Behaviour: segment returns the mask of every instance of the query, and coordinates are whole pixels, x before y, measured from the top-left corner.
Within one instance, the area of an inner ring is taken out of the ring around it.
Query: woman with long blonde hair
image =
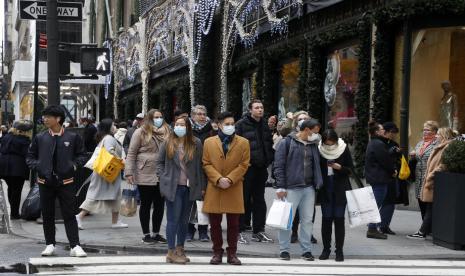
[[[140,223],[142,228],[143,236],[142,241],[145,243],[166,243],[166,239],[159,233],[164,213],[164,206],[165,202],[160,193],[160,186],[155,167],[160,148],[163,142],[167,140],[170,134],[170,129],[168,125],[164,120],[162,112],[156,109],[151,109],[147,114],[141,127],[134,132],[128,150],[125,169],[125,174],[128,184],[137,185],[140,194],[141,202],[139,212]],[[150,212],[153,205],[152,220],[152,234],[150,231]]]
[[[166,259],[167,263],[178,263],[183,264],[189,261],[184,252],[184,247],[189,219],[190,207],[193,201],[201,199],[205,191],[206,183],[206,179],[202,166],[202,155],[203,151],[201,142],[198,138],[194,137],[191,124],[188,118],[180,117],[174,123],[173,132],[168,139],[161,147],[158,158],[157,165],[157,170],[160,183],[160,192],[165,197],[167,210],[167,221],[166,234],[168,242],[168,253]]]

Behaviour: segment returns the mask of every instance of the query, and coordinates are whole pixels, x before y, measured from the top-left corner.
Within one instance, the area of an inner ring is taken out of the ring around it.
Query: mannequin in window
[[[446,80],[441,83],[441,86],[444,92],[444,94],[441,100],[440,111],[440,127],[449,127],[454,130],[458,130],[458,106],[457,95],[452,91],[452,87],[450,81]]]

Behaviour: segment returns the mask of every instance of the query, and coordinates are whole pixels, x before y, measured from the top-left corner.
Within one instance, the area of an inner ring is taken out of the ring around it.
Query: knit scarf
[[[347,146],[345,142],[340,138],[339,139],[337,144],[337,148],[333,150],[329,150],[325,147],[324,146],[322,142],[320,142],[318,147],[319,149],[319,151],[322,157],[328,160],[335,160],[339,158],[343,153],[345,150]]]
[[[229,146],[233,139],[235,134],[229,135],[231,136],[225,135],[219,128],[218,133],[218,135],[222,143],[222,146],[225,157],[226,156],[229,149]]]

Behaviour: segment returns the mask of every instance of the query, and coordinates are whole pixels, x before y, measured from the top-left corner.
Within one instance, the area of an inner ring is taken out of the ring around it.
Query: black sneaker
[[[207,233],[199,233],[199,240],[202,242],[209,242],[210,240],[210,238]]]
[[[187,233],[186,236],[186,240],[184,241],[188,242],[192,242],[194,238],[193,239],[194,234],[192,233]]]
[[[150,235],[146,235],[142,238],[142,242],[146,244],[152,244],[156,243],[156,240],[152,237]]]
[[[292,258],[290,258],[290,254],[288,252],[284,251],[282,252],[281,252],[279,257],[280,257],[281,260],[285,260],[288,261]]]
[[[307,261],[314,261],[314,257],[311,252],[306,252],[300,257],[303,259]]]
[[[238,243],[241,244],[247,244],[249,243],[245,235],[246,234],[240,233],[239,232],[238,239]]]
[[[244,226],[244,231],[249,232],[251,232],[253,230],[252,226],[248,225]]]
[[[396,235],[396,233],[391,230],[390,227],[383,227],[379,229],[381,230],[380,231],[385,234],[390,235]]]
[[[313,244],[317,244],[317,242],[318,242],[316,238],[312,235],[311,238],[311,243]]]
[[[256,234],[254,234],[252,235],[252,239],[250,240],[257,242],[269,243],[273,243],[274,241],[264,232],[260,232]]]
[[[407,235],[407,238],[412,239],[424,240],[426,239],[426,235],[422,233],[419,231],[416,232],[416,233],[409,235]]]
[[[376,229],[369,229],[366,234],[367,238],[378,239],[387,239],[387,235],[380,232]]]
[[[156,234],[156,235],[152,237],[156,242],[162,244],[166,244],[167,242],[167,241],[164,237],[159,234]]]

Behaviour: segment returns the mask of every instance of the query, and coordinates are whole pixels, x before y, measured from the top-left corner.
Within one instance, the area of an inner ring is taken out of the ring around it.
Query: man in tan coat
[[[239,216],[244,213],[243,180],[245,174],[249,166],[250,158],[250,148],[248,140],[235,134],[235,122],[231,113],[227,112],[223,112],[218,116],[219,126],[218,135],[209,138],[205,140],[203,154],[203,167],[208,179],[208,184],[204,201],[203,212],[210,214],[211,236],[213,243],[213,251],[214,255],[209,263],[214,264],[218,264],[222,263],[223,248],[222,247],[223,242],[221,225],[223,214],[227,215],[227,239],[228,243],[227,252],[228,257],[227,262],[234,265],[242,264],[236,255],[239,230]]]

